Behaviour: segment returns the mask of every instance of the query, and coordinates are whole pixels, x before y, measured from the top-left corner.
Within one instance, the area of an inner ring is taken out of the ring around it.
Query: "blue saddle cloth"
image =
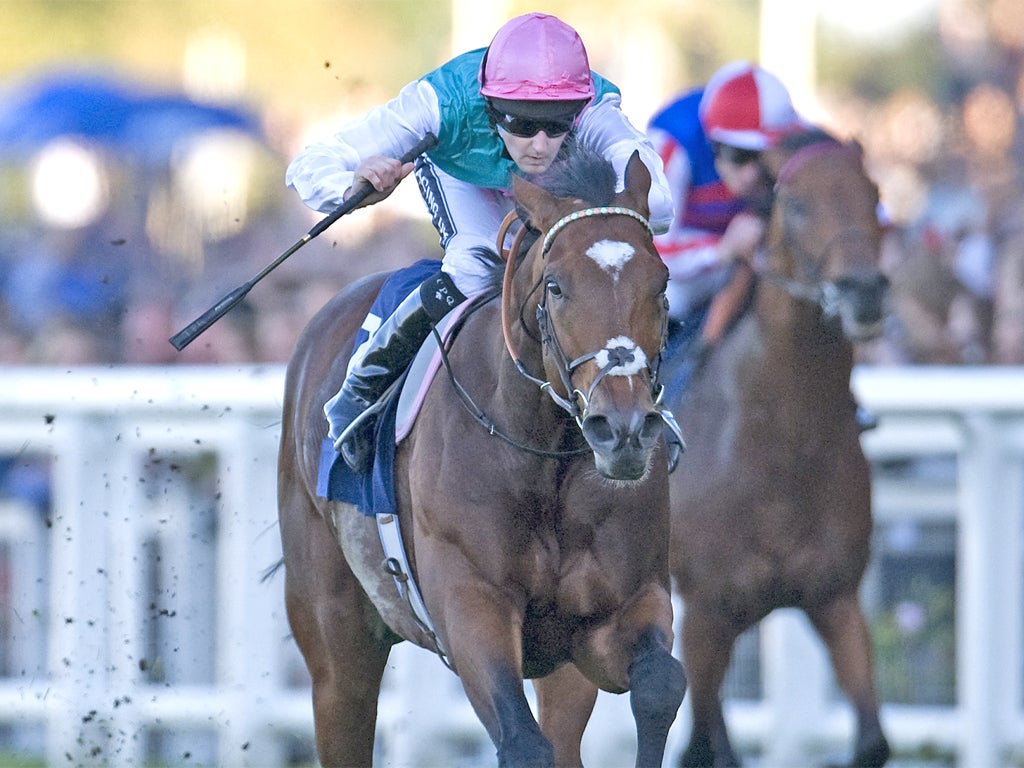
[[[329,438],[322,442],[317,483],[317,495],[330,500],[354,504],[365,515],[397,513],[394,485],[395,431],[399,387],[376,417],[375,434],[375,457],[371,471],[367,474],[359,474],[352,471],[337,451]],[[440,271],[441,261],[429,259],[419,261],[408,267],[394,271],[385,281],[369,312],[381,318],[387,318],[403,299],[425,280]],[[365,342],[370,334],[361,328],[355,340],[354,349]]]

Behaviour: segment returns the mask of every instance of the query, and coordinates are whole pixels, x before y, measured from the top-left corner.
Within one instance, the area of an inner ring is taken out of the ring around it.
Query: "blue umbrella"
[[[110,76],[85,72],[51,72],[33,77],[7,90],[0,104],[0,154],[23,156],[36,151],[58,137],[80,137],[130,154],[142,162],[166,161],[176,143],[212,129],[236,129],[259,139],[261,132],[257,117],[241,107],[200,103],[181,93],[153,93]]]
[[[175,145],[183,139],[190,138],[211,130],[233,129],[257,138],[261,136],[259,123],[254,116],[236,107],[200,104],[181,94],[149,96],[137,101],[118,132],[115,144],[133,153],[143,160],[160,161],[169,157]]]

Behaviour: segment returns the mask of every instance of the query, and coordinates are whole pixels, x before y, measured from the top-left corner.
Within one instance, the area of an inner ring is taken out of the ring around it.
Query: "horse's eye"
[[[548,280],[546,284],[546,289],[549,295],[558,298],[562,297],[563,293],[561,288],[558,283],[554,280]]]

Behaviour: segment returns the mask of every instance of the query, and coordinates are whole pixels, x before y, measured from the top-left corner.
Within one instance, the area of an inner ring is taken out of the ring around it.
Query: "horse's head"
[[[576,419],[594,455],[597,470],[610,480],[637,481],[647,475],[664,422],[655,401],[653,363],[662,347],[666,323],[667,304],[665,294],[668,272],[654,248],[647,217],[650,174],[636,153],[627,166],[624,191],[609,190],[610,199],[560,197],[518,177],[514,183],[515,197],[531,226],[542,234],[518,270],[515,283],[525,335],[539,341],[545,380],[540,385]]]
[[[764,275],[777,280],[795,296],[818,302],[827,321],[839,319],[844,334],[854,343],[871,339],[881,334],[888,283],[879,266],[882,234],[878,216],[878,189],[864,170],[862,150],[856,143],[841,143],[820,132],[801,134],[764,154],[766,165],[776,180],[774,205],[769,229],[769,262]]]

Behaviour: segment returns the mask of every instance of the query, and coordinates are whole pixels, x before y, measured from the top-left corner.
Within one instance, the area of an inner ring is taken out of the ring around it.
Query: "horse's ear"
[[[512,184],[513,195],[519,207],[526,212],[530,226],[539,231],[546,231],[559,217],[558,198],[539,186],[517,175],[513,175]]]
[[[649,204],[648,197],[652,180],[650,171],[641,158],[638,150],[635,150],[628,161],[624,176],[625,183],[623,192],[618,195],[617,199],[628,207],[639,212],[645,216],[649,216]]]

